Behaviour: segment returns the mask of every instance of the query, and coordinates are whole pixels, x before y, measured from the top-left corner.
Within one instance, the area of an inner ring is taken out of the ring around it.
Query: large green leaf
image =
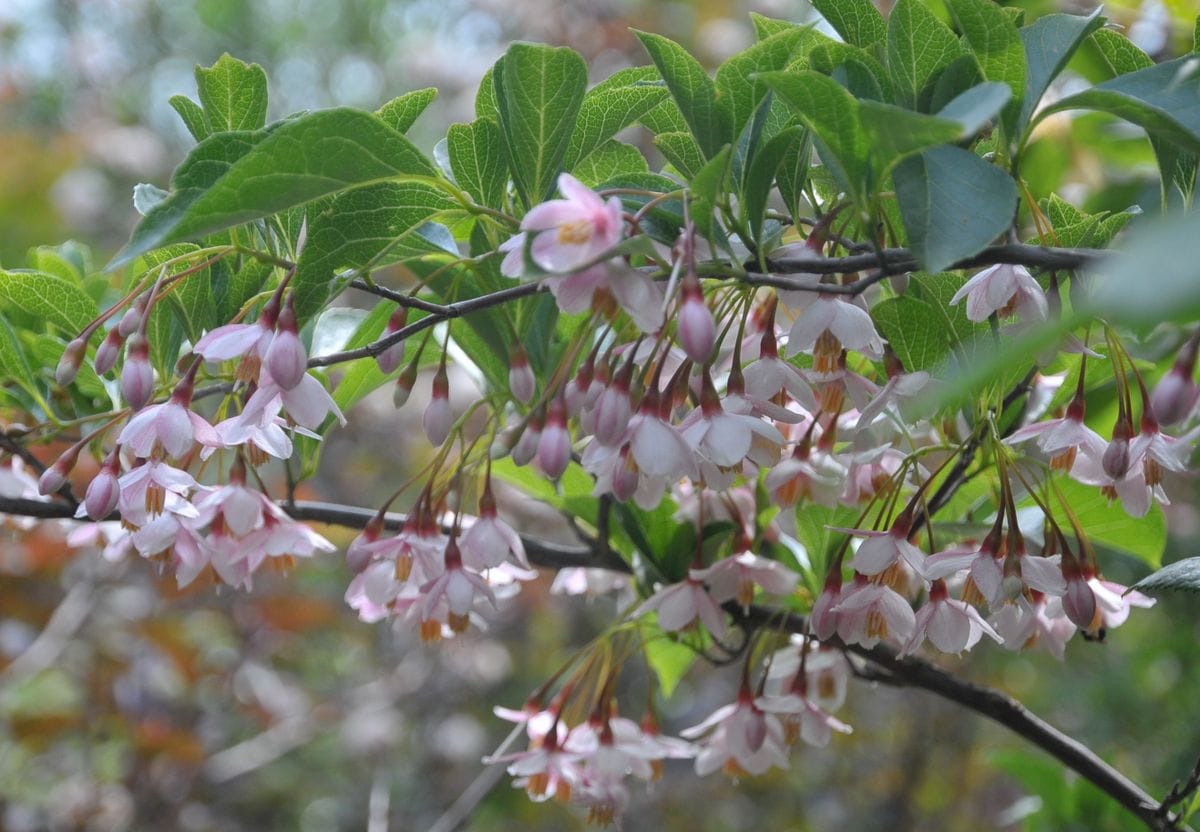
[[[886,25],[882,16],[871,0],[813,0],[813,5],[845,41],[856,46],[867,47],[884,40],[886,36]]]
[[[882,102],[891,102],[893,98],[892,85],[886,69],[869,50],[844,43],[832,41],[815,46],[808,55],[809,68],[830,76],[860,100],[865,99]]]
[[[1113,30],[1101,28],[1092,33],[1085,46],[1087,50],[1095,53],[1108,78],[1120,76],[1153,66],[1155,62],[1146,53],[1126,37]]]
[[[1048,86],[1062,70],[1076,50],[1085,39],[1104,24],[1105,19],[1101,17],[1098,8],[1086,16],[1060,14],[1048,15],[1040,18],[1031,25],[1020,30],[1027,62],[1024,96],[1017,124],[1018,132],[1023,131],[1030,122],[1034,110]]]
[[[447,146],[452,172],[460,187],[464,188],[480,205],[495,208],[501,208],[508,178],[508,168],[504,155],[503,140],[500,129],[494,121],[485,118],[476,120],[468,124],[452,124],[447,132]]]
[[[634,123],[652,109],[668,98],[669,94],[653,67],[633,67],[620,70],[587,92],[582,102],[563,162],[564,169],[571,170],[584,158],[611,139],[616,133]]]
[[[943,315],[926,302],[907,295],[882,300],[871,308],[871,314],[881,335],[886,338],[907,371],[927,370],[939,364],[949,351],[951,331],[945,326]]]
[[[585,93],[587,81],[587,68],[582,56],[567,47],[556,48],[539,44],[513,43],[506,52],[493,75],[500,123],[506,139],[505,146],[515,186],[527,208],[547,199],[553,191]]]
[[[215,134],[197,147],[172,179],[173,192],[145,216],[134,232],[131,240],[108,267],[116,267],[151,249],[174,242],[185,241],[290,208],[339,191],[408,176],[435,176],[437,171],[409,141],[370,113],[344,108],[313,112],[259,132]]]
[[[27,391],[36,391],[33,374],[21,345],[11,325],[4,315],[0,313],[0,367],[3,371],[3,379],[0,379],[0,384],[7,382],[15,382]]]
[[[1153,136],[1166,140],[1189,152],[1200,152],[1200,67],[1194,57],[1188,56],[1119,76],[1087,90],[1068,97],[1039,113],[1039,119],[1051,113],[1074,109],[1091,109],[1110,113],[1140,126]]]
[[[703,152],[691,133],[687,132],[665,132],[655,136],[654,143],[666,160],[688,179],[692,179],[705,163]]]
[[[359,268],[376,261],[381,264],[440,251],[439,247],[420,233],[422,226],[440,212],[457,208],[456,204],[438,188],[422,182],[381,183],[344,193],[333,199],[327,208],[312,218],[307,243],[300,257],[292,283],[298,316],[303,319],[317,312],[328,296],[330,281],[340,269]],[[387,259],[379,259],[385,251]]]
[[[964,52],[961,43],[951,30],[930,11],[922,0],[898,0],[888,19],[887,28],[887,64],[892,76],[897,102],[911,109],[917,109],[923,93],[933,80]]]
[[[394,130],[401,133],[406,133],[411,127],[415,121],[437,97],[438,93],[437,88],[422,88],[401,95],[389,101],[375,112],[378,117]]]
[[[784,129],[771,137],[755,155],[748,169],[744,184],[745,195],[742,206],[746,221],[755,244],[759,243],[766,209],[772,183],[780,166],[804,135],[804,128],[797,126]]]
[[[649,168],[645,158],[636,147],[613,140],[609,140],[591,152],[572,168],[573,175],[586,185],[594,187],[622,175],[648,172]]]
[[[677,43],[659,35],[634,30],[662,76],[678,108],[698,143],[706,159],[710,159],[734,139],[731,104],[718,96],[716,86],[699,62]]]
[[[1010,135],[1014,134],[1026,85],[1026,56],[1020,34],[1015,24],[999,5],[991,0],[947,0],[946,4],[966,40],[985,80],[1003,82],[1011,88],[1014,97],[1004,113],[1004,123]]]
[[[793,57],[808,40],[808,28],[790,28],[764,39],[726,60],[716,71],[715,82],[718,97],[728,103],[732,124],[732,134],[740,134],[768,92],[767,84],[756,77],[757,73],[784,70]]]
[[[6,271],[0,269],[0,310],[29,316],[36,320],[52,324],[71,337],[78,335],[99,313],[96,303],[82,288],[79,284],[44,272],[20,270]]]
[[[264,70],[259,64],[247,64],[225,53],[210,68],[196,66],[195,75],[199,97],[209,127],[215,132],[261,129],[266,124],[268,99],[267,78]]]
[[[980,251],[1012,224],[1018,196],[1015,184],[1003,170],[958,147],[946,146],[929,150],[900,162],[893,174],[897,198],[911,247],[923,270],[940,271]]]

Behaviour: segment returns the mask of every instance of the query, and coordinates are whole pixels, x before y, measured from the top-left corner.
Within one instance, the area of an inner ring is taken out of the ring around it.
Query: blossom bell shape
[[[1049,310],[1045,295],[1041,287],[1024,266],[1007,264],[996,264],[976,274],[959,289],[951,299],[951,305],[956,305],[966,298],[966,313],[969,320],[977,323],[985,321],[994,313],[1004,318],[1015,313],[1025,321],[1038,321],[1047,319]]]
[[[926,639],[941,652],[955,654],[971,649],[985,634],[1000,644],[1004,640],[980,615],[974,607],[962,601],[949,597],[944,581],[937,580],[933,583],[927,602],[916,612],[914,632],[902,651],[905,655],[916,651]]]
[[[126,357],[120,379],[121,395],[132,410],[140,410],[149,402],[154,390],[154,372],[149,359],[149,343],[140,331],[135,333],[129,338],[126,348]]]
[[[534,235],[530,247],[530,257],[540,268],[551,272],[569,272],[593,261],[620,241],[623,228],[620,198],[613,197],[606,201],[569,174],[563,172],[558,179],[558,188],[565,198],[546,201],[533,207],[522,220],[521,229]]]
[[[453,415],[449,401],[449,383],[444,361],[439,366],[433,379],[431,399],[423,415],[423,426],[427,437],[432,445],[436,447],[441,446],[449,435],[453,422]]]
[[[273,381],[282,389],[291,390],[298,386],[307,373],[307,353],[299,337],[294,301],[294,294],[289,294],[279,317],[275,334],[265,355],[264,364]]]
[[[681,288],[677,324],[677,330],[679,343],[692,361],[701,365],[707,362],[711,355],[716,336],[716,329],[712,314],[705,302],[699,281],[694,275],[688,275]]]

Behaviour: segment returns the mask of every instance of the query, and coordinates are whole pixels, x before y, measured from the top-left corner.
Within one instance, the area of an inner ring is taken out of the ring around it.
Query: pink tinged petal
[[[189,409],[186,412],[190,421],[194,440],[208,447],[223,447],[224,443],[218,431],[203,417]]]
[[[194,438],[192,423],[188,416],[188,410],[181,405],[169,401],[160,410],[154,424],[154,429],[158,435],[158,439],[171,457],[182,457],[191,448]]]
[[[916,616],[907,600],[890,588],[885,588],[878,601],[878,609],[887,624],[890,639],[898,643],[903,643],[911,637],[916,626]]]
[[[713,418],[704,439],[704,447],[710,459],[719,466],[730,467],[741,463],[749,452],[752,439],[751,429],[743,422],[743,417],[722,414]]]
[[[865,354],[873,358],[882,358],[882,341],[868,312],[852,303],[841,301],[833,301],[838,304],[836,313],[830,324],[830,331],[845,347]]]
[[[601,197],[569,173],[561,173],[557,179],[557,185],[560,192],[569,200],[575,203],[582,209],[589,211],[598,212],[606,210],[606,205]]]
[[[590,235],[586,243],[580,244],[564,242],[560,233],[552,229],[540,233],[535,237],[530,249],[531,258],[541,268],[550,272],[570,272],[586,264],[601,252],[592,250]]]
[[[961,552],[948,550],[930,556],[924,560],[923,578],[931,581],[945,578],[955,574],[962,570],[970,568],[979,555],[977,551]]]
[[[971,638],[971,623],[969,618],[959,609],[951,605],[949,601],[931,602],[933,609],[926,630],[926,635],[935,648],[945,653],[958,653],[967,648]]]
[[[270,455],[280,459],[287,459],[291,457],[293,450],[292,441],[285,431],[278,425],[273,423],[268,425],[260,431],[254,432],[251,437],[252,443]]]
[[[1020,558],[1021,576],[1024,583],[1031,588],[1048,595],[1061,596],[1066,592],[1066,583],[1061,569],[1059,556],[1049,558],[1029,555]]]
[[[330,411],[334,414],[340,424],[345,425],[345,418],[321,382],[313,376],[305,374],[296,387],[283,393],[283,402],[293,420],[304,427],[314,430],[318,429]]]
[[[655,606],[658,611],[658,622],[661,629],[670,632],[681,630],[693,621],[697,616],[695,598],[690,590],[690,586],[686,582],[667,587],[659,591],[656,596],[658,600]],[[654,602],[654,597],[649,600]]]
[[[801,314],[794,323],[789,334],[787,348],[787,355],[792,356],[804,350],[811,349],[823,332],[827,330],[836,316],[837,310],[833,305],[838,302],[822,296]]]
[[[257,324],[233,324],[220,327],[209,332],[200,338],[192,350],[210,362],[218,362],[238,358],[250,351],[257,343],[265,329]]]
[[[264,364],[273,381],[282,389],[289,390],[295,388],[306,374],[307,366],[307,354],[297,333],[282,329],[277,331],[267,351]]]
[[[957,305],[965,297],[977,287],[998,269],[998,265],[993,265],[974,275],[965,283],[960,288],[952,297],[950,303],[952,305]]]
[[[522,276],[525,270],[524,253],[526,234],[523,232],[511,238],[500,246],[499,250],[506,252],[500,268],[504,276],[516,278]]]
[[[592,306],[595,290],[605,285],[605,271],[603,266],[595,266],[575,275],[547,278],[544,282],[555,298],[560,310],[566,313],[580,313],[588,311]]]
[[[658,330],[663,324],[662,307],[662,292],[658,285],[642,274],[628,270],[622,270],[612,275],[609,281],[609,289],[620,306],[630,317],[641,332],[650,334]]]
[[[981,553],[970,567],[970,576],[982,595],[990,604],[994,604],[1001,596],[1003,577],[1001,562],[989,553]]]
[[[900,550],[897,545],[898,541],[892,534],[869,537],[860,544],[851,561],[852,568],[864,575],[871,576],[883,572],[895,563],[900,555]]]
[[[724,639],[727,635],[727,628],[725,614],[714,599],[698,583],[691,586],[694,599],[694,605],[700,619],[712,634],[719,639]]]
[[[153,428],[159,412],[166,405],[155,405],[143,409],[136,413],[128,422],[119,434],[117,442],[132,451],[137,457],[150,457],[157,435]]]
[[[567,200],[549,200],[531,208],[525,215],[521,224],[522,229],[526,231],[541,231],[552,230],[562,225],[579,221],[586,217],[586,213],[574,202]]]
[[[222,504],[222,512],[225,523],[234,536],[241,537],[247,534],[259,525],[262,519],[262,504],[260,498],[255,494],[244,488],[235,488]]]
[[[736,703],[729,703],[720,707],[701,722],[693,726],[684,729],[679,732],[681,736],[688,739],[694,739],[702,735],[710,729],[724,722],[737,711],[740,706]]]

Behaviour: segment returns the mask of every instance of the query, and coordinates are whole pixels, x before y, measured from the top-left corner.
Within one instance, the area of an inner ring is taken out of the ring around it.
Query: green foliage
[[[19,270],[9,271],[0,270],[0,312],[27,320],[32,329],[40,323],[52,324],[69,337],[77,335],[99,314],[95,301],[85,293],[77,281],[43,272]]]
[[[834,28],[845,41],[856,46],[867,47],[884,40],[886,36],[886,25],[881,14],[870,0],[814,0],[813,5]]]
[[[932,91],[931,85],[964,51],[960,42],[953,32],[933,14],[921,0],[899,0],[892,10],[887,23],[887,64],[895,85],[898,103],[911,109],[924,109],[920,103],[928,100]]]
[[[581,104],[563,161],[563,168],[573,171],[587,156],[608,143],[618,132],[634,123],[667,99],[669,95],[657,73],[650,67],[632,67],[618,71],[587,92]]]
[[[447,135],[447,146],[451,168],[458,185],[467,191],[480,205],[498,208],[502,206],[509,174],[508,166],[505,158],[502,133],[496,122],[482,117],[468,124],[455,124],[450,126]]]
[[[267,78],[264,69],[257,64],[247,64],[225,53],[211,68],[196,67],[195,75],[199,96],[209,130],[215,132],[246,130],[256,130],[266,125],[268,101]]]
[[[1163,590],[1171,590],[1193,592],[1200,592],[1200,558],[1192,557],[1175,562],[1152,573],[1132,586],[1130,589],[1153,594]]]
[[[1012,91],[1013,98],[1005,113],[1003,120],[1010,136],[1015,133],[1026,84],[1027,59],[1021,37],[1017,27],[1002,8],[989,0],[947,0],[947,7],[962,33],[984,79],[1006,83]]]
[[[378,109],[375,114],[386,124],[398,133],[406,133],[417,119],[437,97],[438,93],[437,88],[423,88],[403,94],[391,100]]]
[[[661,74],[678,108],[706,159],[714,157],[734,137],[733,114],[729,102],[718,97],[716,85],[696,59],[676,43],[662,36],[634,30],[637,36]]]

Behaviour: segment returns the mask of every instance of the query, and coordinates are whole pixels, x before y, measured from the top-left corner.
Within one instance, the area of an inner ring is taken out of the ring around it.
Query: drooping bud
[[[99,521],[107,517],[116,507],[120,496],[119,473],[119,448],[114,448],[106,459],[86,490],[84,504],[86,513],[92,520]]]
[[[402,408],[407,402],[415,385],[418,369],[418,356],[411,361],[397,378],[393,393],[393,404],[398,409]]]
[[[632,362],[626,362],[609,386],[605,388],[596,401],[592,414],[593,420],[592,431],[600,444],[610,446],[616,443],[624,434],[628,426],[632,413],[632,406],[629,393],[632,376]]]
[[[370,544],[378,540],[383,527],[383,514],[375,514],[362,532],[351,542],[346,551],[346,558],[347,564],[353,574],[359,574],[368,566],[371,558]]]
[[[307,365],[307,353],[299,337],[294,305],[294,296],[290,293],[279,316],[275,335],[267,351],[265,359],[266,369],[275,383],[285,390],[290,390],[298,386],[306,373]]]
[[[376,361],[379,368],[384,374],[390,374],[398,368],[404,357],[406,341],[402,340],[391,345],[376,357]],[[406,307],[399,307],[392,314],[385,329],[383,338],[392,335],[407,325],[408,311]]]
[[[95,372],[99,375],[104,375],[115,367],[124,338],[117,329],[111,329],[95,353],[94,362]]]
[[[537,455],[539,464],[545,474],[556,481],[566,469],[571,457],[570,437],[566,425],[566,407],[561,397],[556,397],[549,405],[547,419],[539,440]]]
[[[630,450],[630,446],[627,442],[619,451],[619,459],[614,468],[612,480],[612,494],[619,502],[626,502],[634,496],[638,487],[639,479],[637,466]]]
[[[1092,630],[1097,617],[1097,611],[1095,595],[1091,587],[1081,574],[1077,573],[1066,577],[1066,592],[1062,600],[1063,610],[1069,620],[1082,630],[1086,632]]]
[[[1172,368],[1159,382],[1151,395],[1151,407],[1159,425],[1173,425],[1184,421],[1195,409],[1200,397],[1200,390],[1197,386],[1194,377],[1198,348],[1200,348],[1200,332],[1191,337],[1180,352]]]
[[[543,426],[543,418],[540,412],[535,412],[530,418],[524,430],[512,450],[512,458],[514,463],[519,466],[523,466],[532,461],[538,450]]]
[[[120,380],[120,385],[123,398],[134,411],[139,410],[148,403],[153,393],[154,385],[154,372],[149,360],[149,344],[143,333],[137,331],[127,340],[126,357]]]
[[[44,496],[48,496],[60,490],[67,482],[67,478],[77,462],[81,446],[77,444],[69,448],[60,455],[58,459],[41,474],[38,484],[39,493]]]
[[[72,340],[67,346],[56,368],[56,382],[61,387],[65,387],[72,383],[81,365],[86,349],[87,342],[81,336]]]
[[[1115,480],[1122,479],[1128,472],[1130,465],[1130,435],[1132,431],[1125,418],[1119,418],[1114,428],[1113,435],[1101,458],[1103,470]]]
[[[121,338],[127,338],[140,328],[151,293],[147,291],[142,293],[124,313],[116,328]]]
[[[449,400],[448,378],[444,361],[439,366],[432,383],[432,394],[430,402],[423,415],[423,424],[425,432],[431,444],[436,447],[441,446],[449,435],[453,420],[453,416]]]
[[[702,290],[698,279],[692,274],[685,279],[681,288],[681,298],[678,313],[678,340],[687,355],[697,364],[705,364],[711,355],[716,335],[715,324],[711,313],[704,301]]]
[[[512,353],[508,378],[511,392],[516,399],[524,404],[528,404],[534,397],[536,390],[536,380],[529,364],[528,356],[524,348],[518,345]]]

